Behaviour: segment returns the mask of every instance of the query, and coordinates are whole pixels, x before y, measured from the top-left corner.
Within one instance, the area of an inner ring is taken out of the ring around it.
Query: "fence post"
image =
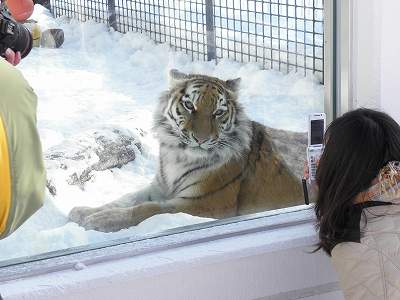
[[[113,28],[113,29],[117,31],[116,10],[115,12],[115,0],[107,0],[108,4],[108,25]]]
[[[207,46],[207,60],[210,61],[216,59],[216,37],[214,21],[214,0],[206,0],[206,24]]]

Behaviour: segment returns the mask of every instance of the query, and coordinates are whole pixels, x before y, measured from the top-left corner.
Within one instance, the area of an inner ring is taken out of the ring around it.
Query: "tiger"
[[[73,208],[69,215],[69,219],[85,228],[106,232],[112,232],[133,226],[156,214],[181,212],[196,216],[218,219],[249,214],[301,204],[303,193],[300,179],[302,158],[305,156],[306,142],[305,134],[284,131],[270,128],[249,119],[238,99],[241,78],[225,80],[200,74],[186,74],[174,69],[170,71],[170,88],[162,94],[154,114],[154,124],[153,129],[159,142],[159,157],[157,174],[151,184],[143,190],[125,195],[119,199],[98,208],[80,207]]]

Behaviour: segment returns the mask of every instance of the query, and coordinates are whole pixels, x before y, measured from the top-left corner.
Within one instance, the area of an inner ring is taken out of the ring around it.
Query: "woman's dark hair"
[[[325,147],[318,166],[316,180],[318,187],[318,194],[315,209],[319,231],[319,238],[318,249],[322,249],[330,255],[332,250],[336,244],[345,241],[344,237],[348,234],[346,226],[346,217],[353,207],[353,202],[356,196],[370,187],[371,183],[376,177],[381,169],[390,161],[400,161],[400,126],[388,115],[382,112],[362,108],[347,113],[333,121],[326,131],[324,143]]]

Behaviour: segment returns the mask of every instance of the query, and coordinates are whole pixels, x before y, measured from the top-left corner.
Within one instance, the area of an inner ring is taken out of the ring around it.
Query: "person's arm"
[[[0,89],[1,93],[0,110],[0,120],[1,124],[0,131],[0,175],[0,239],[4,238],[11,234],[42,206],[44,199],[46,177],[41,145],[36,120],[37,97],[33,90],[20,71],[5,60],[0,59]]]

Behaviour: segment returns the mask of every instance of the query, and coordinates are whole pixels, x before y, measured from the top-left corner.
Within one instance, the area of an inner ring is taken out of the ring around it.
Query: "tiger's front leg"
[[[138,205],[132,208],[132,219],[131,224],[136,225],[148,218],[157,214],[168,213],[186,213],[195,216],[213,218],[224,218],[236,216],[237,205],[236,198],[233,197],[225,201],[217,201],[220,197],[206,197],[202,199],[192,198],[194,199],[182,198],[176,198],[163,202],[146,202]]]
[[[218,201],[224,196],[228,196],[217,193],[213,196],[205,197],[201,199],[195,198],[191,199],[185,198],[176,198],[169,200],[160,202],[152,201],[147,201],[129,208],[113,208],[96,213],[87,217],[82,225],[86,229],[92,229],[105,232],[117,231],[128,227],[137,225],[146,219],[155,215],[165,213],[177,213],[182,212],[196,216],[214,218],[223,218],[235,216],[237,208],[236,197],[229,197],[224,201]]]
[[[131,193],[126,194],[118,199],[112,202],[99,207],[92,208],[90,207],[74,207],[70,212],[68,217],[71,221],[83,226],[87,223],[86,219],[92,215],[98,214],[104,212],[104,213],[100,215],[106,216],[106,213],[111,211],[115,208],[115,211],[122,211],[121,209],[132,207],[146,201],[153,200],[162,200],[162,193],[157,186],[151,184],[151,185],[137,192]],[[113,213],[109,214],[113,216],[117,216],[119,214]]]
[[[114,232],[137,225],[146,219],[155,215],[163,213],[174,213],[183,212],[198,216],[209,217],[215,217],[216,214],[214,213],[212,208],[196,207],[192,201],[185,199],[175,199],[164,202],[147,202],[128,208],[113,208],[100,211],[85,218],[81,225],[87,230],[95,230],[105,232]]]
[[[108,208],[87,217],[81,225],[87,229],[93,229],[106,232],[116,231],[136,225],[148,218],[158,214],[167,213],[177,213],[181,212],[196,216],[214,218],[223,218],[235,216],[237,212],[237,199],[241,182],[237,180],[232,184],[214,192],[204,192],[205,195],[178,197],[169,200],[153,201],[146,201],[131,207],[114,207],[108,206]]]
[[[163,204],[158,202],[147,202],[140,204],[133,207],[123,208],[116,208],[106,209],[102,211],[98,212],[87,217],[81,225],[87,230],[93,230],[105,232],[114,232],[137,225],[146,219],[152,216],[160,213],[167,212],[167,210]]]

